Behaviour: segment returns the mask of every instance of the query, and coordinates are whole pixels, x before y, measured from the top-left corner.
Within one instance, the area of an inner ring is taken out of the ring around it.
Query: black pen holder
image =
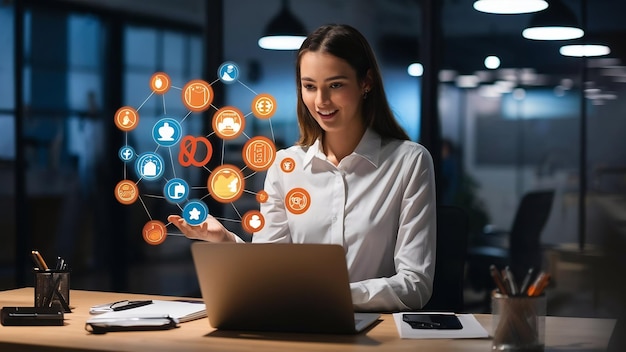
[[[70,298],[70,272],[66,270],[34,270],[34,307],[58,307],[66,313],[71,313],[71,310],[69,306]]]

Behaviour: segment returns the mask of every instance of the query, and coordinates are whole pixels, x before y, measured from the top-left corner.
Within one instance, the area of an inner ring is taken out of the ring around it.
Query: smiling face
[[[359,82],[355,70],[345,61],[327,53],[319,52],[307,52],[300,58],[300,79],[302,99],[310,114],[326,133],[360,133],[363,129],[362,109],[363,95],[369,87],[367,82]]]

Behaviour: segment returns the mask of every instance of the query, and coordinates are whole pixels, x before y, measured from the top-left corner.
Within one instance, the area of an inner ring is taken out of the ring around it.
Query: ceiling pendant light
[[[524,38],[536,40],[567,40],[579,38],[583,36],[584,32],[578,25],[575,14],[560,0],[551,0],[549,6],[546,10],[534,14],[531,19],[529,27],[523,30],[522,35]]]
[[[548,3],[544,0],[479,0],[474,2],[473,7],[478,11],[496,14],[519,14],[537,12],[545,9],[548,7]]]
[[[272,19],[266,28],[264,35],[258,40],[258,44],[261,48],[271,50],[298,50],[306,37],[306,31],[302,23],[290,12],[287,0],[283,0],[281,10],[277,16]]]
[[[575,44],[571,45],[566,45],[562,46],[559,50],[560,54],[564,56],[577,57],[591,57],[604,56],[610,54],[611,51],[609,47],[605,45],[595,44]]]

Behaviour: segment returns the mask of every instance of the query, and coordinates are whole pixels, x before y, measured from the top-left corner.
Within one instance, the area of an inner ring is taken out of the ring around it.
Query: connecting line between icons
[[[225,143],[226,145],[225,141],[222,141],[221,146],[221,161],[220,165],[222,165],[224,164],[225,150]]]
[[[138,197],[138,198],[147,214],[150,220],[154,220],[153,219],[144,202],[140,194]]]
[[[242,82],[238,80],[237,82],[239,83],[252,92],[255,96],[259,94],[257,93],[252,89]]]
[[[253,172],[250,174],[244,177],[244,181],[245,180],[255,175],[257,173],[255,172],[257,171]],[[246,167],[241,170],[243,171],[247,169],[247,165]]]
[[[230,203],[232,207],[237,214],[240,219],[242,218],[242,217],[240,213],[234,204],[235,203],[230,202],[232,203]]]
[[[232,222],[241,223],[241,220],[232,219],[222,218],[215,217],[215,219],[218,219],[216,220],[227,222],[225,221]]]
[[[272,121],[269,121],[269,125],[271,133],[272,139],[273,142],[274,140],[274,145],[276,140],[275,137],[272,123],[270,122]]]
[[[166,115],[167,115],[167,111],[165,101],[165,95],[162,95],[163,110],[163,114]]]
[[[156,92],[152,91],[151,92],[147,98],[142,102],[136,110],[139,112],[139,111],[145,104],[155,93]]]
[[[204,200],[206,198],[210,196],[210,192],[200,198],[200,200]]]
[[[181,233],[176,233],[168,232],[167,235],[170,236],[174,236],[185,237],[185,235]],[[165,225],[166,227],[172,223],[169,223]]]
[[[123,173],[123,179],[127,179],[127,163],[123,163],[123,168],[124,166]],[[128,132],[124,132],[125,144],[127,147],[128,145]]]
[[[185,120],[187,117],[191,115],[192,111],[188,111],[186,115],[184,116],[180,122],[182,124]]]
[[[170,160],[172,165],[173,175],[175,179],[176,177],[176,170],[173,157],[172,154],[171,148],[168,148],[170,157]]]

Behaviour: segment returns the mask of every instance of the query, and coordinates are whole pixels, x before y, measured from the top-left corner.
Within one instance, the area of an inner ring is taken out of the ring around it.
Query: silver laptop
[[[213,328],[226,330],[292,332],[338,334],[352,334],[360,332],[376,321],[381,316],[376,313],[354,313],[344,250],[340,245],[310,244],[223,244],[203,242],[193,242],[191,249],[197,274],[209,321]]]

